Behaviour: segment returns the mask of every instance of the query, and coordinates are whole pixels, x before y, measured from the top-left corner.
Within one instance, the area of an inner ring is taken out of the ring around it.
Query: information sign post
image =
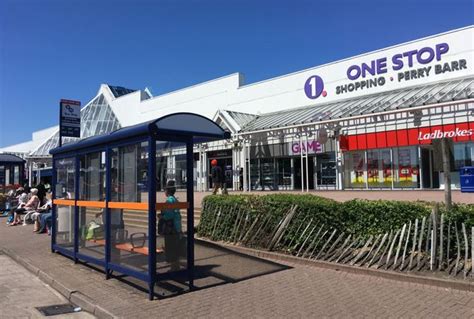
[[[60,102],[60,118],[59,141],[59,147],[63,146],[62,145],[62,137],[80,137],[80,119],[81,121],[80,112],[81,105],[80,101],[61,99]]]

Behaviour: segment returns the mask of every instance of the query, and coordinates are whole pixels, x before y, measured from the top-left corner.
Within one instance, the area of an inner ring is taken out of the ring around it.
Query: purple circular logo
[[[307,97],[311,99],[315,99],[319,97],[322,93],[324,98],[325,95],[326,97],[326,93],[324,90],[324,83],[322,79],[322,78],[317,75],[313,75],[307,79],[304,86],[304,90]]]

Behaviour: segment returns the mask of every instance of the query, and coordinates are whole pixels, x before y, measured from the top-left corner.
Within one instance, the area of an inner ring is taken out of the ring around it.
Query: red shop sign
[[[454,142],[470,141],[474,141],[474,122],[466,122],[464,123],[450,124],[416,128],[396,130],[381,132],[352,135],[341,135],[340,140],[340,145],[341,149],[346,151],[393,147],[399,147],[413,145],[431,144],[432,140],[447,137],[452,138]]]

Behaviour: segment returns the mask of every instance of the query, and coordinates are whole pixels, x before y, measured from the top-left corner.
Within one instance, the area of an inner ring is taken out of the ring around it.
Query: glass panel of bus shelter
[[[5,166],[1,165],[3,166],[0,166],[0,193],[6,193],[5,190]]]
[[[106,164],[105,151],[100,152],[94,152],[80,156],[79,196],[77,200],[90,202],[84,204],[90,206],[79,206],[79,232],[80,236],[79,243],[79,252],[98,259],[105,259],[105,209],[106,189],[105,185],[106,181]]]
[[[344,182],[346,188],[366,188],[366,177],[367,179],[366,169],[365,156],[364,151],[357,151],[355,152],[349,152],[345,154],[345,171]]]
[[[367,151],[367,172],[368,184],[369,188],[392,188],[392,181],[391,158],[390,149],[381,149],[379,150],[371,150]]]
[[[403,148],[393,148],[393,167],[394,171],[393,175],[395,188],[418,188],[420,184],[420,178],[419,161],[418,156],[417,147],[407,147]]]
[[[157,254],[157,274],[172,271],[183,270],[187,268],[186,231],[187,209],[181,209],[177,208],[161,210],[157,208],[157,250],[162,252]],[[156,178],[160,177],[165,178],[161,181],[163,186],[162,191],[157,191],[157,206],[161,203],[187,203],[186,185],[187,181],[186,156],[186,144],[176,142],[156,141],[156,160],[157,164]],[[166,162],[166,172],[163,171],[164,167],[163,162]]]
[[[67,158],[56,160],[55,164],[56,174],[55,198],[58,199],[71,200],[75,198],[75,158]],[[73,250],[74,242],[74,214],[75,208],[73,203],[71,206],[67,205],[56,205],[56,244],[68,249]]]
[[[148,273],[148,178],[147,174],[148,170],[148,142],[141,142],[111,149],[111,165],[110,169],[111,179],[111,202],[109,202],[110,217],[111,263],[132,269],[139,272]]]

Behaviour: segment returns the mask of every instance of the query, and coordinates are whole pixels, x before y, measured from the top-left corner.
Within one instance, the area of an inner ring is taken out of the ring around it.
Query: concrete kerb
[[[434,286],[443,288],[459,290],[463,291],[474,292],[474,282],[465,282],[454,280],[450,280],[395,272],[363,267],[356,267],[348,265],[339,264],[323,261],[306,259],[281,253],[261,250],[213,241],[201,238],[196,238],[196,241],[200,241],[204,243],[212,243],[234,251],[240,253],[275,261],[280,261],[315,267],[323,268],[338,271],[343,271],[348,273],[368,275],[376,277],[405,282]]]
[[[79,291],[70,289],[65,286],[37,267],[32,264],[27,258],[20,257],[8,249],[4,248],[0,248],[0,254],[4,254],[12,259],[36,276],[42,281],[57,291],[67,299],[71,303],[80,307],[84,310],[94,315],[99,319],[103,319],[118,318],[105,309],[99,306],[94,304],[93,300],[88,297]]]

